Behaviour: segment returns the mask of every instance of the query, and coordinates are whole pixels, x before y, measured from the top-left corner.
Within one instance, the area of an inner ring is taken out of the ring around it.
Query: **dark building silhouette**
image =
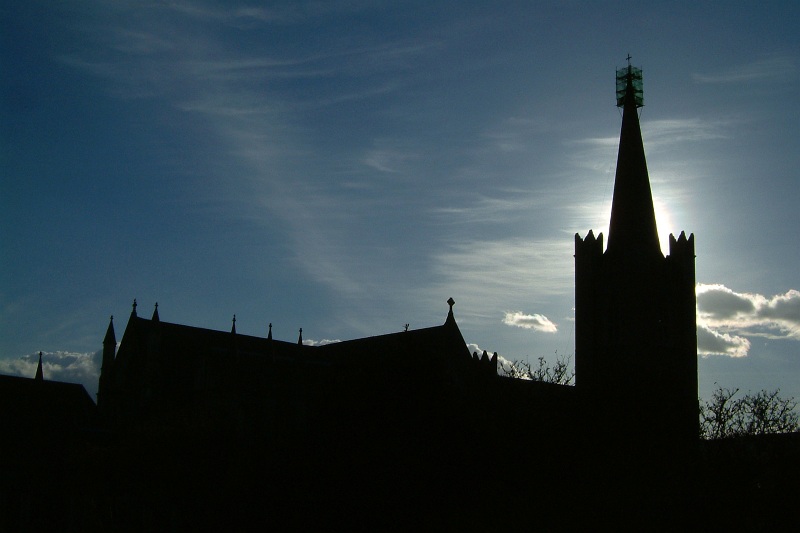
[[[85,442],[94,439],[98,426],[96,406],[82,385],[44,379],[41,351],[34,378],[0,375],[0,531],[35,531],[82,530],[87,524],[82,518],[94,515],[91,505],[91,487],[97,480],[90,469],[82,469],[87,450]]]
[[[296,343],[273,339],[271,323],[266,338],[237,334],[234,316],[230,332],[216,331],[160,321],[157,305],[151,320],[138,316],[135,301],[118,353],[112,316],[103,345],[103,363],[98,391],[98,409],[111,424],[123,427],[174,410],[204,417],[221,415],[232,416],[253,410],[263,416],[298,424],[311,410],[332,408],[345,390],[388,394],[386,384],[414,382],[415,393],[443,383],[462,384],[497,375],[497,355],[471,355],[455,321],[452,300],[444,325],[317,346],[303,345],[301,329]],[[334,395],[325,399],[324,390]]]
[[[698,435],[698,402],[694,235],[669,236],[669,256],[662,256],[637,110],[642,106],[640,69],[630,66],[617,72],[618,103],[623,113],[607,249],[603,251],[603,234],[596,236],[590,231],[584,239],[575,234],[575,345],[576,385],[597,409],[596,421],[619,432],[663,440],[694,441]]]
[[[470,354],[453,315],[453,299],[444,325],[317,346],[302,345],[302,329],[296,343],[273,339],[271,324],[266,338],[237,334],[234,320],[230,331],[215,331],[160,321],[157,304],[151,319],[138,316],[135,302],[117,353],[113,319],[105,335],[97,409],[110,428],[130,441],[140,439],[144,428],[175,440],[177,448],[212,442],[226,453],[248,458],[246,465],[230,464],[223,469],[243,487],[253,483],[246,472],[269,472],[269,499],[284,511],[293,507],[297,497],[312,503],[327,518],[334,509],[352,509],[352,504],[339,500],[342,494],[354,495],[374,509],[418,508],[433,497],[440,509],[473,509],[473,518],[493,515],[481,492],[515,490],[547,502],[558,487],[575,492],[586,517],[606,503],[598,485],[619,489],[633,502],[643,469],[662,492],[674,486],[666,477],[679,474],[698,438],[698,419],[693,236],[670,237],[670,256],[661,254],[637,110],[641,105],[641,71],[631,66],[618,72],[618,100],[623,116],[608,245],[603,251],[603,236],[575,237],[576,291],[576,387],[506,378],[497,374],[497,354]],[[497,464],[502,456],[579,456],[567,465],[562,460],[532,468]],[[168,465],[174,459],[159,445],[154,455]],[[533,470],[543,485],[532,490],[528,479]],[[259,449],[255,459],[243,450],[252,445]]]
[[[617,527],[656,530],[738,528],[775,529],[786,517],[798,471],[797,434],[784,439],[762,438],[702,445],[698,438],[697,362],[693,235],[670,236],[669,255],[661,253],[637,109],[643,104],[640,69],[629,66],[617,72],[617,103],[622,109],[622,124],[607,249],[603,250],[603,235],[575,236],[576,386],[569,386],[498,376],[498,354],[470,354],[455,319],[453,298],[443,325],[315,346],[303,345],[301,328],[296,341],[275,340],[271,323],[264,338],[239,334],[234,316],[230,331],[218,331],[161,321],[157,304],[150,319],[138,316],[136,300],[118,348],[112,316],[104,338],[96,412],[84,389],[45,381],[39,365],[35,379],[0,377],[2,400],[20,408],[2,425],[21,428],[15,446],[20,457],[1,495],[6,516],[16,516],[9,530],[401,530],[566,530]],[[38,515],[31,501],[65,489],[62,473],[81,486],[55,515]],[[46,453],[67,434],[70,450],[55,460]],[[31,477],[20,464],[33,464],[39,471]]]

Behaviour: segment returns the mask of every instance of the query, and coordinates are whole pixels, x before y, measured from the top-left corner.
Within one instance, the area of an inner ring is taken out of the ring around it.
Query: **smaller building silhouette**
[[[33,531],[80,530],[97,516],[91,504],[91,484],[97,480],[92,469],[88,467],[86,443],[97,439],[98,423],[96,407],[83,385],[45,379],[41,353],[34,378],[0,375],[0,531]]]

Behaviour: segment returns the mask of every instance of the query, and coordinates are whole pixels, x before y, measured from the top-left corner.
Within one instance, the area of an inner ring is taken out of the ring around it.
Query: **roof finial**
[[[110,320],[105,337],[103,342],[104,348],[110,345],[112,347],[116,346],[116,341],[114,329],[113,324],[113,315],[111,315]]]
[[[632,57],[629,53],[628,53],[626,58],[628,63],[628,66],[630,66],[630,61]]]
[[[132,311],[131,316],[136,318],[137,314],[136,310],[137,306],[137,300],[134,298],[132,306]]]
[[[152,319],[152,321],[157,322],[161,321],[160,320],[158,312],[158,304],[156,301]]]
[[[303,329],[301,328],[300,327],[299,332],[298,345],[302,345],[303,344],[303,340],[302,335]]]
[[[454,321],[453,307],[455,303],[455,301],[451,296],[447,301],[447,302],[449,306],[449,310],[446,322],[449,322]]]
[[[269,323],[269,329],[268,336],[268,340],[272,340],[272,323]]]
[[[43,381],[43,376],[42,357],[42,353],[40,350],[39,355],[39,357],[38,364],[35,376],[34,380],[38,381]]]
[[[236,325],[235,327],[236,321],[236,316],[234,313],[232,320],[232,326],[231,333],[234,334],[236,333]]]

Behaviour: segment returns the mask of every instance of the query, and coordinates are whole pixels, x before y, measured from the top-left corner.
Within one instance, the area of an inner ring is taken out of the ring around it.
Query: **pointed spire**
[[[236,334],[236,316],[234,313],[232,320],[232,325],[231,332],[232,334]]]
[[[637,110],[639,106],[634,81],[635,74],[641,80],[641,70],[628,66],[621,75],[618,71],[618,81],[623,75],[625,80],[625,92],[622,99],[623,114],[614,189],[608,238],[608,252],[628,256],[650,256],[661,253],[656,224],[655,213]]]
[[[272,323],[269,323],[269,330],[267,339],[271,341],[273,339],[272,334]]]
[[[43,381],[43,374],[42,357],[42,353],[40,350],[39,355],[39,357],[38,364],[35,376],[35,381]]]
[[[153,314],[151,320],[154,322],[160,322],[160,318],[158,312],[158,304],[156,301]]]
[[[137,306],[137,302],[135,298],[134,298],[132,306],[131,318],[133,318],[137,317],[137,311],[136,313]]]
[[[111,315],[109,324],[103,342],[103,346],[106,347],[110,346],[115,347],[116,343],[115,333],[113,325],[113,315]]]
[[[103,343],[102,361],[101,368],[101,381],[103,381],[103,376],[110,374],[115,359],[116,349],[116,339],[113,324],[113,316],[112,314]]]
[[[303,330],[301,327],[299,330],[298,345],[302,345],[303,344],[303,340],[302,335]]]

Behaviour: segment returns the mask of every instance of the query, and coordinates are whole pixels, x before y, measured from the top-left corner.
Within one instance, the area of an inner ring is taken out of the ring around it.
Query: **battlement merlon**
[[[685,231],[682,231],[677,239],[675,238],[674,234],[669,234],[669,256],[677,258],[684,258],[694,260],[695,258],[694,234],[690,234],[687,238]]]
[[[591,229],[585,238],[581,238],[579,233],[575,233],[575,256],[577,260],[586,255],[592,255],[599,256],[603,254],[603,234],[600,232],[596,238]]]

